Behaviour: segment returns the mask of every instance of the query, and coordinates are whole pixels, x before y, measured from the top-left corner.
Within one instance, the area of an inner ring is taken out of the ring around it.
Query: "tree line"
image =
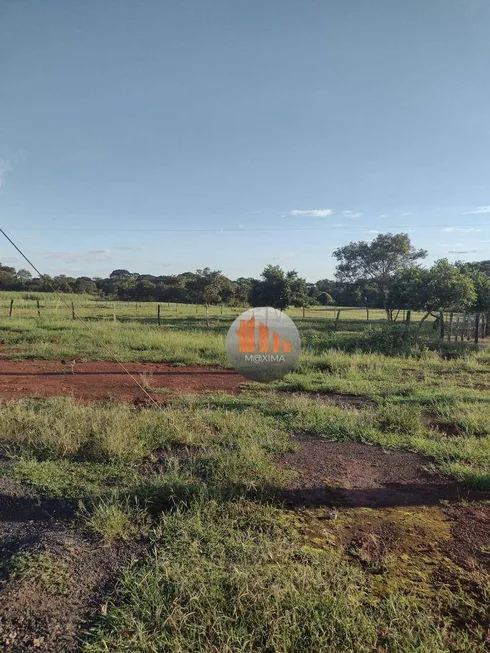
[[[282,309],[289,306],[306,307],[316,304],[376,308],[384,308],[391,321],[394,309],[423,311],[426,318],[440,310],[481,312],[490,310],[490,261],[474,263],[450,262],[446,259],[439,260],[432,267],[424,267],[421,262],[427,257],[427,252],[412,245],[408,234],[389,234],[379,234],[372,242],[358,241],[337,249],[333,254],[337,261],[335,278],[309,283],[294,270],[286,271],[276,265],[267,265],[259,279],[245,276],[232,281],[220,271],[206,268],[174,275],[152,275],[135,273],[125,269],[114,270],[107,278],[82,276],[76,278],[64,275],[33,277],[28,270],[14,268],[0,264],[0,289],[33,292],[65,292],[90,294],[106,298],[128,301],[147,301],[210,304],[224,304],[232,306],[271,306]]]

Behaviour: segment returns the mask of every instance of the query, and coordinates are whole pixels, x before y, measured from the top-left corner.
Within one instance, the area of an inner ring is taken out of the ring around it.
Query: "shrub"
[[[371,353],[378,353],[390,356],[408,356],[418,354],[420,351],[419,331],[417,327],[409,327],[400,324],[396,325],[389,324],[376,327],[364,333],[359,344],[359,348],[363,351]]]

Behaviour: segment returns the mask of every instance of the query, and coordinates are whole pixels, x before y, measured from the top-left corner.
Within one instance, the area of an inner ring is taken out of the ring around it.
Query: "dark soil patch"
[[[69,371],[63,374],[63,365],[58,361],[43,361],[39,360],[19,361],[0,360],[0,400],[11,400],[29,396],[45,397],[67,395],[86,401],[104,400],[110,398],[114,400],[132,402],[145,405],[145,402],[151,402],[130,376],[116,363],[108,362],[79,362],[75,366],[73,375]],[[238,393],[246,379],[234,371],[200,366],[174,366],[164,363],[125,363],[125,368],[143,385],[140,375],[145,374],[151,378],[151,386],[181,393],[214,392]],[[167,399],[166,393],[153,393],[149,390],[156,402],[164,403]]]
[[[490,574],[490,505],[474,504],[475,505],[447,506],[442,510],[451,523],[451,531],[453,538],[450,544],[447,548],[447,552],[456,563],[470,571],[480,568],[485,568]]]
[[[79,650],[78,639],[88,625],[103,608],[104,598],[112,589],[118,576],[132,555],[144,550],[144,543],[117,543],[106,547],[74,526],[72,519],[76,507],[69,502],[55,499],[38,499],[33,490],[12,479],[0,477],[0,649],[8,652],[43,651],[63,653]],[[41,556],[51,561],[48,571],[36,572],[36,561]],[[27,559],[29,567],[18,570],[15,563]],[[58,570],[62,570],[62,584],[57,583]]]
[[[0,477],[0,537],[5,535],[5,525],[14,522],[30,522],[61,518],[71,518],[74,513],[74,507],[71,502],[60,499],[39,499],[33,489],[23,485],[14,479],[6,477]]]
[[[437,431],[446,435],[450,437],[457,436],[461,434],[461,430],[456,424],[452,423],[448,423],[435,421],[428,422],[428,427],[433,430]]]
[[[482,493],[472,492],[456,482],[427,471],[432,461],[414,453],[399,451],[387,451],[377,446],[347,442],[333,442],[307,437],[296,437],[297,451],[290,453],[282,454],[275,459],[279,464],[298,473],[291,481],[288,488],[279,493],[280,499],[291,505],[317,505],[364,507],[377,507],[431,505],[437,504],[442,500],[457,500],[471,497],[477,498],[486,497]]]
[[[39,499],[31,488],[25,486],[13,479],[0,476],[0,564],[3,570],[8,561],[13,555],[38,545],[42,538],[49,532],[63,532],[67,527],[68,521],[73,517],[75,510],[74,505],[61,499]],[[3,574],[0,569],[0,580]]]
[[[8,652],[45,651],[60,653],[79,650],[77,639],[87,626],[87,621],[92,620],[103,608],[104,597],[112,588],[118,575],[129,560],[128,547],[118,545],[107,547],[85,540],[75,530],[62,533],[51,533],[41,541],[35,550],[36,554],[47,554],[55,566],[52,572],[56,580],[56,568],[63,570],[63,582],[61,587],[55,582],[51,583],[28,574],[10,580],[0,597],[0,641]]]

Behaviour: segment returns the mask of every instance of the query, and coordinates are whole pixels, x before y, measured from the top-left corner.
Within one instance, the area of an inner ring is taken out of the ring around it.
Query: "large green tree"
[[[408,234],[404,233],[398,234],[387,233],[378,235],[372,242],[360,241],[351,243],[334,251],[333,255],[338,261],[336,272],[337,279],[342,282],[357,283],[363,282],[375,287],[379,293],[383,306],[388,310],[387,300],[390,287],[396,275],[403,270],[413,267],[420,260],[426,257],[427,253],[425,249],[417,249],[412,245]]]
[[[440,259],[429,269],[409,269],[399,272],[391,287],[388,302],[391,307],[406,309],[423,310],[425,314],[420,323],[423,323],[432,314],[436,316],[436,312],[441,310],[460,311],[468,310],[476,306],[477,298],[475,285],[471,277],[455,265],[451,264],[447,259]]]
[[[223,303],[228,296],[233,292],[232,283],[218,270],[212,270],[208,268],[196,270],[194,279],[188,283],[188,288],[191,292],[196,303],[200,303],[206,306]]]
[[[32,279],[32,275],[30,271],[26,269],[21,269],[16,272],[16,277],[20,282],[22,286],[24,286],[29,283]]]
[[[268,265],[262,273],[260,280],[254,280],[250,291],[249,300],[251,306],[269,306],[279,309],[285,309],[290,305],[292,297],[291,284],[291,277],[279,266]]]
[[[306,279],[299,277],[297,271],[294,270],[287,272],[287,280],[289,284],[291,294],[290,303],[292,306],[304,308],[311,305],[314,300],[309,291],[309,287],[306,281]]]
[[[476,299],[473,309],[478,312],[485,311],[490,311],[490,261],[484,261],[482,262],[478,262],[464,263],[460,262],[456,263],[460,270],[471,278],[473,282],[476,294]]]
[[[81,277],[77,277],[75,281],[73,291],[80,294],[84,293],[91,294],[97,294],[97,287],[96,282],[88,277]]]
[[[0,288],[7,290],[15,289],[17,284],[16,271],[14,267],[7,266],[0,263]]]

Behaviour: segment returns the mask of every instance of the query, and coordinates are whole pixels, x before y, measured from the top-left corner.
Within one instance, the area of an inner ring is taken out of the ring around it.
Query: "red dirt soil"
[[[59,361],[45,360],[13,361],[0,360],[0,400],[5,401],[30,396],[48,397],[66,395],[70,395],[77,399],[88,401],[111,399],[119,401],[136,402],[144,401],[147,397],[134,381],[116,362],[76,362],[73,375],[69,369],[64,374],[63,366]],[[245,378],[230,370],[197,366],[174,366],[164,363],[124,363],[125,368],[144,386],[147,382],[152,388],[166,388],[171,393],[177,392],[186,393],[223,391],[229,393],[238,392],[242,383],[246,382]],[[155,401],[164,402],[166,398],[166,393],[151,393]]]
[[[470,489],[452,479],[427,471],[432,461],[416,453],[384,449],[378,446],[351,442],[335,442],[312,437],[303,436],[295,438],[297,450],[276,456],[276,462],[283,467],[297,473],[289,482],[289,487],[279,493],[285,503],[295,506],[333,506],[377,508],[403,506],[438,505],[441,501],[476,500],[490,499],[490,494]]]

